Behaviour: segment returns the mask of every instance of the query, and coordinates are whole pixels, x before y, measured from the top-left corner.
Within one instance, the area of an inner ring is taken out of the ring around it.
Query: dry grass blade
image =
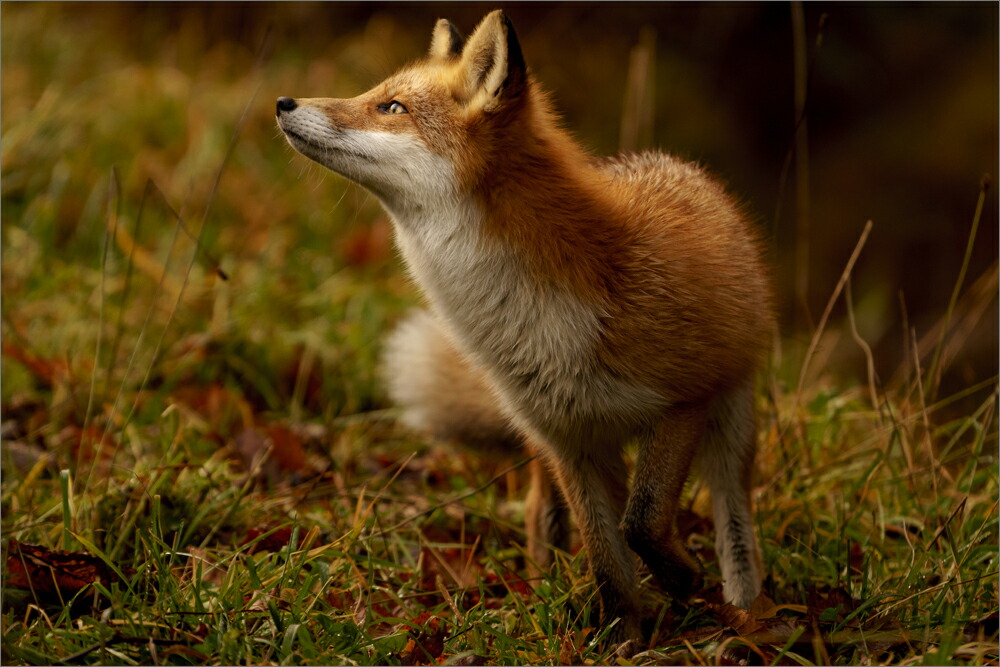
[[[958,299],[952,315],[951,332],[941,350],[940,367],[945,368],[954,360],[965,344],[969,337],[973,334],[997,296],[997,285],[1000,274],[1000,263],[995,259]],[[889,392],[899,391],[901,387],[906,387],[907,396],[917,389],[913,377],[913,358],[925,359],[934,350],[944,334],[945,321],[943,317],[918,339],[911,339],[910,327],[904,324],[906,337],[906,361],[894,374],[887,386]],[[912,345],[917,346],[915,351],[907,349]]]
[[[953,289],[944,318],[940,336],[930,365],[928,369],[928,387],[930,402],[934,402],[938,392],[943,371],[942,352],[956,304],[962,289],[971,259],[979,224],[982,216],[986,195],[989,189],[991,180],[988,174],[982,177],[980,184],[980,190],[965,252],[959,274]]]
[[[845,292],[849,326],[852,337],[865,354],[869,395],[873,409],[880,412],[881,402],[878,397],[877,384],[877,377],[872,349],[860,334],[858,330],[854,311],[851,286],[851,279],[849,274]]]
[[[793,38],[794,90],[795,117],[799,119],[794,136],[795,174],[795,275],[794,292],[807,322],[811,320],[808,303],[810,229],[810,190],[807,106],[809,68],[806,53],[806,37],[804,11],[800,0],[795,0],[790,3]]]
[[[91,377],[87,404],[83,420],[82,437],[87,438],[95,400],[96,388],[97,369],[100,363],[102,345],[104,338],[104,325],[107,294],[106,286],[108,258],[110,239],[115,236],[119,222],[121,201],[120,185],[116,168],[112,167],[110,175],[107,208],[107,215],[109,222],[105,227],[102,246],[99,290],[100,294],[97,337],[94,355],[94,367],[91,373]],[[80,469],[80,456],[85,448],[81,447],[77,454],[77,459],[73,469]]]
[[[793,413],[797,413],[800,403],[810,363],[816,351],[830,315],[834,306],[849,278],[871,231],[873,224],[870,219],[866,223],[857,243],[825,308],[805,354],[800,371],[795,395],[793,403]]]
[[[653,142],[653,127],[655,91],[655,50],[656,34],[652,27],[644,26],[640,31],[638,44],[633,47],[630,56],[620,132],[619,150],[624,151],[634,151],[650,147]]]
[[[929,463],[933,490],[935,499],[939,497],[938,480],[938,470],[940,465],[935,456],[931,439],[931,426],[929,418],[929,413],[924,390],[919,354],[919,347],[917,343],[915,330],[911,330],[913,341],[911,348],[913,352],[913,360],[915,371],[914,376],[917,387],[920,409],[919,413],[923,426],[923,441]]]
[[[134,368],[159,297],[163,290],[168,277],[170,262],[177,244],[180,228],[176,224],[166,259],[163,264],[159,279],[141,325],[122,379],[111,408],[110,413],[90,466],[84,487],[89,490],[98,463],[104,454],[104,449],[119,412],[118,407],[126,389]],[[146,184],[136,217],[136,229],[140,225],[147,202],[154,189],[158,190],[150,178]],[[112,468],[119,449],[120,443],[113,448],[111,460]],[[128,418],[119,427],[123,430],[135,408],[134,404]],[[110,484],[110,475],[104,478],[105,492]]]

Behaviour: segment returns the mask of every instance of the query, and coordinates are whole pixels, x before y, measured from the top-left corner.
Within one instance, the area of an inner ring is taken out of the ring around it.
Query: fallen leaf
[[[247,545],[256,540],[266,533],[270,533],[255,543],[250,550],[250,554],[259,551],[278,551],[290,542],[292,531],[288,526],[276,529],[270,528],[249,528],[247,531],[247,536],[242,544]]]
[[[754,633],[765,627],[765,623],[754,616],[750,611],[728,604],[726,604],[718,611],[718,615],[721,622],[741,636],[746,636]]]
[[[423,611],[412,621],[418,625],[422,626],[409,640],[399,656],[400,663],[404,665],[424,665],[435,664],[443,653],[446,628],[445,624],[439,617],[433,616],[427,611]]]
[[[273,444],[272,459],[282,470],[303,473],[307,472],[307,461],[303,446],[302,439],[297,432],[281,424],[273,423],[265,426],[265,432]]]
[[[578,665],[582,664],[582,660],[581,649],[586,640],[588,635],[592,632],[593,628],[586,628],[579,632],[568,631],[560,637],[559,665]]]
[[[262,426],[246,428],[239,432],[233,441],[233,448],[245,469],[260,478],[265,479],[272,485],[282,482],[297,483],[319,472],[306,455],[303,445],[303,439],[296,430],[281,424],[267,424]]]
[[[30,590],[37,594],[58,594],[64,598],[71,597],[87,586],[96,582],[107,583],[118,579],[117,575],[100,559],[90,554],[48,549],[42,546],[19,542],[12,539],[9,544],[6,560],[6,574],[5,585]]]

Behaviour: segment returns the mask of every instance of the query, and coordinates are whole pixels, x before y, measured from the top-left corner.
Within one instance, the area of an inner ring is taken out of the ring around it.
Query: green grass
[[[36,5],[3,6],[2,243],[4,605],[2,611],[2,661],[21,664],[236,664],[615,663],[597,632],[596,592],[581,553],[561,556],[541,581],[524,583],[523,475],[514,465],[424,441],[398,427],[379,390],[376,365],[380,338],[419,299],[386,244],[384,218],[373,198],[291,153],[273,126],[270,90],[318,89],[331,72],[289,53],[256,66],[253,54],[228,43],[214,47],[192,70],[184,44],[164,42],[177,67],[147,56],[116,60],[87,30],[71,37],[82,62],[65,61],[66,16]],[[755,496],[769,595],[779,607],[746,618],[721,607],[706,493],[694,484],[682,527],[707,568],[709,587],[687,607],[672,604],[647,581],[642,596],[652,645],[635,663],[708,664],[741,660],[785,664],[997,664],[998,569],[996,379],[956,396],[935,397],[939,384],[926,353],[885,386],[863,377],[847,383],[826,371],[820,353],[834,337],[850,338],[845,322],[819,331],[815,348],[787,339],[761,382],[761,440]],[[103,578],[69,595],[10,585],[11,540],[70,552],[107,566]],[[359,35],[335,48],[347,61],[377,35]],[[339,88],[364,88],[347,66],[337,71]]]

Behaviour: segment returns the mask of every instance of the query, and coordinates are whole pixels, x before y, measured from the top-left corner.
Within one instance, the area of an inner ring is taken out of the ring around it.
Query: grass
[[[598,664],[616,661],[597,633],[596,593],[581,553],[563,554],[540,581],[524,581],[523,476],[515,460],[485,460],[473,453],[424,441],[397,426],[379,391],[376,363],[380,338],[418,298],[392,256],[382,212],[369,196],[293,155],[276,132],[261,81],[284,90],[319,87],[330,71],[302,69],[294,54],[265,61],[229,43],[213,47],[190,73],[182,44],[163,41],[180,65],[168,68],[149,56],[118,61],[86,30],[72,38],[86,62],[60,62],[70,21],[57,7],[3,6],[3,475],[4,597],[2,613],[2,661],[21,664]],[[709,587],[687,607],[673,604],[647,582],[642,595],[651,645],[636,664],[997,664],[998,571],[996,377],[959,395],[936,397],[950,339],[920,355],[915,343],[901,380],[883,387],[874,376],[845,383],[826,371],[822,355],[834,337],[864,339],[825,318],[810,344],[785,339],[762,381],[757,520],[765,561],[767,601],[747,615],[721,605],[706,493],[695,484],[680,527],[707,567]],[[850,269],[845,271],[829,307],[848,304]],[[30,588],[16,584],[16,565],[43,573]],[[375,33],[338,46],[342,53],[365,52]],[[338,86],[364,88],[346,68],[337,71]],[[30,545],[67,551],[66,560],[32,551]],[[95,573],[84,586],[67,580],[71,573]]]

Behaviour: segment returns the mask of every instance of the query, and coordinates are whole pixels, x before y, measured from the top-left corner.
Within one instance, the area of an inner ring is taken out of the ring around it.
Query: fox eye
[[[384,114],[404,114],[408,113],[407,108],[401,103],[395,100],[388,103],[382,104],[377,107],[380,112]]]

